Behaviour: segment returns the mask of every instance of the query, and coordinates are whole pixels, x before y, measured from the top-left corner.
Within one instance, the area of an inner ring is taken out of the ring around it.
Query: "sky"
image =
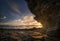
[[[32,15],[29,9],[28,8],[27,4],[25,0],[0,0],[0,22],[5,23],[6,22],[10,22],[16,20],[21,19],[25,16],[30,15]]]
[[[42,24],[37,22],[34,18],[36,16],[32,14],[29,9],[27,5],[27,2],[24,0],[0,0],[0,25],[13,25],[17,26],[22,25],[41,25],[38,27],[42,27]]]

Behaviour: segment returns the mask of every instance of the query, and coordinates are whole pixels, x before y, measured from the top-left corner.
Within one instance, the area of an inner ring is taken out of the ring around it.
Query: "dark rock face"
[[[29,8],[34,15],[36,16],[35,19],[39,22],[41,22],[44,26],[45,27],[51,28],[52,27],[56,27],[57,25],[57,30],[52,31],[48,32],[48,35],[52,37],[49,37],[53,39],[53,41],[60,41],[60,1],[58,0],[26,0]],[[47,41],[49,41],[48,39]]]
[[[39,22],[40,22],[45,26],[50,26],[48,27],[55,26],[57,22],[58,16],[60,16],[59,12],[60,14],[60,1],[58,0],[26,0],[28,4],[28,6],[32,13],[36,16],[35,19]]]

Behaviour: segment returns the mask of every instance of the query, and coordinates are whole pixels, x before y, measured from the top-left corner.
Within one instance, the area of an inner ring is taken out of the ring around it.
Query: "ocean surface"
[[[46,34],[44,30],[39,28],[32,28],[32,26],[29,30],[29,27],[13,27],[9,26],[11,27],[0,27],[0,41],[56,41],[55,37],[50,37]],[[17,28],[17,29],[16,30],[16,28]],[[24,28],[25,28],[25,29],[24,30]],[[28,29],[27,30],[27,28],[28,28]]]

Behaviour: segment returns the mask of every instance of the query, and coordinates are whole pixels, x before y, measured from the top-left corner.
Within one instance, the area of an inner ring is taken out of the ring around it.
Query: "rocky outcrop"
[[[56,26],[58,19],[59,17],[60,19],[59,15],[60,16],[59,12],[60,14],[60,1],[58,0],[26,0],[29,8],[32,13],[36,16],[35,19],[39,22],[40,22],[46,27],[52,27]]]
[[[35,19],[39,22],[41,22],[44,26],[45,27],[50,28],[54,29],[51,27],[57,27],[57,30],[55,30],[48,32],[48,34],[49,38],[53,39],[51,41],[56,41],[60,41],[60,1],[58,0],[26,0],[29,8],[31,12],[35,15]],[[48,41],[49,41],[51,40],[49,39],[45,40]],[[52,29],[50,29],[50,30],[51,30]]]

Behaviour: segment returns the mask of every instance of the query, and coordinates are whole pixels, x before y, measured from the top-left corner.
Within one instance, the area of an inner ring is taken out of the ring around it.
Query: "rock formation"
[[[33,19],[35,19],[39,22],[41,22],[44,26],[45,27],[49,28],[56,27],[57,27],[57,30],[49,32],[48,35],[51,36],[52,36],[51,38],[54,39],[57,39],[53,41],[60,41],[60,1],[58,0],[26,0],[27,2],[28,7],[30,10],[35,16],[35,18]],[[54,37],[55,38],[52,38],[52,37]]]
[[[56,26],[60,15],[59,12],[60,14],[60,1],[58,0],[26,0],[29,8],[34,15],[36,16],[35,19],[39,22],[40,22],[46,27],[52,27]]]

